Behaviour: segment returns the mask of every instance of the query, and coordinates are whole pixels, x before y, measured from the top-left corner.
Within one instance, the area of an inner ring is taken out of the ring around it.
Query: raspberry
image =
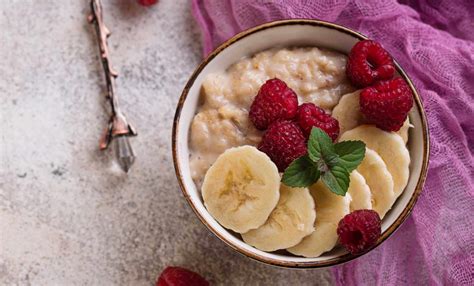
[[[261,151],[267,154],[276,165],[281,173],[296,159],[306,154],[307,153],[307,149],[304,135],[296,123],[289,121],[277,121],[270,126],[263,136],[258,148]]]
[[[357,210],[347,215],[339,221],[337,232],[339,237],[339,241],[350,253],[355,254],[363,252],[373,246],[381,235],[381,221],[377,212],[370,210]]]
[[[334,118],[328,114],[322,109],[318,107],[312,103],[305,103],[299,106],[297,116],[297,121],[307,139],[308,139],[310,134],[313,127],[317,127],[321,129],[327,133],[330,138],[334,141],[336,140],[339,134],[339,122]]]
[[[155,4],[159,1],[157,0],[137,0],[138,3],[144,6],[150,6]]]
[[[198,274],[192,271],[179,267],[167,267],[161,274],[156,282],[156,286],[208,286],[209,282]]]
[[[262,85],[250,108],[249,116],[256,128],[260,130],[264,130],[272,123],[279,119],[291,119],[295,117],[298,106],[298,101],[296,93],[283,82],[279,79],[275,78],[267,81]]]
[[[366,87],[378,80],[384,80],[392,78],[395,70],[392,58],[386,50],[377,42],[369,40],[365,40],[357,43],[351,49],[346,69],[347,75],[353,84],[358,87]]]
[[[368,121],[374,124],[381,129],[388,131],[398,131],[401,127],[406,119],[409,112],[413,105],[413,99],[412,94],[408,86],[402,78],[396,78],[391,80],[377,82],[376,84],[371,87],[366,88],[361,91],[360,98],[360,109]]]

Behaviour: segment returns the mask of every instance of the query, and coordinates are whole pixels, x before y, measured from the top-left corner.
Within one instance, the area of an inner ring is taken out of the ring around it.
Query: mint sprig
[[[327,186],[329,190],[338,195],[344,196],[348,189],[350,181],[349,176],[352,171],[360,164],[365,155],[365,144],[361,141],[346,141],[333,144],[329,136],[321,129],[313,127],[308,142],[308,154],[297,159],[292,162],[285,171],[282,178],[282,182],[291,187],[306,187],[315,183],[321,178],[322,182]]]

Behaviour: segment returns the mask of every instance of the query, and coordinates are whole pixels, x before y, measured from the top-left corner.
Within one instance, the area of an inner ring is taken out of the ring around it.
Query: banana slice
[[[315,231],[305,238],[297,245],[287,249],[290,253],[307,257],[318,257],[323,253],[332,249],[337,243],[338,238],[337,233],[337,227],[339,222],[344,216],[350,212],[350,196],[343,197],[335,194],[328,190],[324,184],[320,181],[310,187],[310,192],[314,200],[316,208],[316,212]]]
[[[397,134],[401,136],[405,144],[407,143],[408,139],[408,133],[409,129],[411,126],[408,116],[407,118],[402,126],[399,131],[396,132]]]
[[[360,93],[361,89],[356,91],[342,96],[339,102],[335,107],[332,112],[333,117],[338,120],[341,134],[358,126],[365,123],[363,115],[360,111],[360,106],[359,102],[360,98]],[[408,116],[400,130],[395,133],[401,136],[405,143],[406,144],[408,140],[408,130],[411,125]]]
[[[274,251],[280,249],[284,249],[296,245],[306,236],[314,231],[314,224],[316,216],[314,201],[310,194],[309,190],[305,188],[290,188],[281,183],[280,192],[280,199],[275,209],[273,210],[265,224],[256,229],[250,231],[241,235],[243,240],[247,243],[263,251]]]
[[[266,154],[251,146],[241,146],[243,147],[232,148],[227,150],[217,158],[214,164],[210,167],[205,176],[202,188],[202,194],[205,205],[209,212],[221,225],[238,233],[244,233],[252,229],[256,229],[265,223],[270,214],[277,204],[279,199],[280,176],[275,165]]]
[[[342,96],[339,102],[335,107],[332,112],[333,117],[338,120],[340,129],[340,134],[342,134],[346,131],[354,128],[359,125],[363,123],[363,116],[360,110],[359,106],[360,90]]]
[[[370,189],[366,182],[365,178],[355,169],[350,175],[350,182],[348,192],[351,198],[350,207],[351,212],[356,210],[365,209],[372,209],[372,197]]]
[[[364,177],[366,182],[370,189],[372,200],[372,209],[376,211],[382,219],[392,206],[396,199],[393,189],[394,183],[391,175],[387,168],[385,163],[379,155],[373,150],[366,148],[366,153],[364,159],[356,170]]]
[[[340,136],[340,141],[355,140],[360,140],[365,142],[366,146],[379,154],[387,166],[388,170],[392,176],[394,184],[394,192],[397,198],[402,193],[408,181],[409,175],[410,156],[403,140],[398,134],[384,131],[372,125],[361,125],[351,130],[347,131]]]

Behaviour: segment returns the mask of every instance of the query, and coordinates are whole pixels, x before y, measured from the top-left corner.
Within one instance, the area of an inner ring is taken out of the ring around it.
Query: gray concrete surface
[[[292,270],[275,268],[252,261],[227,247],[209,232],[198,220],[181,195],[173,170],[170,146],[172,117],[182,87],[201,57],[200,37],[187,1],[161,0],[161,4],[149,9],[136,5],[134,0],[104,0],[106,21],[114,33],[110,40],[112,59],[119,73],[118,88],[126,112],[139,131],[139,136],[133,142],[138,158],[136,164],[128,176],[123,175],[111,161],[111,152],[98,152],[97,142],[107,118],[104,114],[103,79],[95,42],[86,19],[88,0],[0,0],[0,9],[0,285],[153,285],[158,274],[168,265],[180,265],[199,272],[216,285],[330,285],[330,276],[327,270]]]

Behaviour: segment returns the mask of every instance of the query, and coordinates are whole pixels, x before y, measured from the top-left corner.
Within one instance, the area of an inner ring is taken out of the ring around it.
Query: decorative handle
[[[115,92],[115,80],[118,75],[111,66],[110,61],[107,40],[111,33],[109,29],[105,25],[103,20],[101,0],[91,0],[91,14],[88,19],[91,24],[94,24],[99,46],[101,60],[105,76],[107,88],[107,92],[106,97],[110,105],[111,112],[109,122],[105,131],[99,142],[99,146],[101,150],[107,149],[113,139],[117,137],[116,154],[119,164],[126,173],[135,161],[135,156],[128,137],[138,135],[133,126],[129,124],[125,116],[120,110],[119,105],[118,98]]]

